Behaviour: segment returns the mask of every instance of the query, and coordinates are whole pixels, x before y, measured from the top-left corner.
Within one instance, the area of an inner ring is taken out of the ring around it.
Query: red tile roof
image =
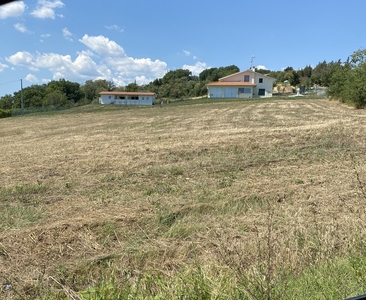
[[[156,94],[152,92],[132,92],[114,91],[103,91],[98,94],[100,95],[127,95],[136,96],[140,95],[153,96]]]
[[[256,85],[249,82],[238,81],[236,82],[227,82],[229,81],[223,82],[223,81],[221,82],[212,82],[205,85],[208,86],[244,86],[255,87]]]

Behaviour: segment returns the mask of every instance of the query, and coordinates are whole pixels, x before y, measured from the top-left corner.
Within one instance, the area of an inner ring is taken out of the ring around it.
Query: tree
[[[31,85],[31,86],[24,88],[23,91],[24,107],[41,107],[42,105],[43,100],[46,94],[46,85]],[[19,91],[14,93],[13,102],[14,100],[14,108],[20,108],[21,106],[21,91]]]
[[[13,97],[10,95],[8,94],[0,98],[0,109],[5,110],[11,109],[13,104]]]
[[[295,70],[292,68],[294,67],[290,67],[290,66],[284,69],[284,71],[285,73],[291,71]]]
[[[62,78],[63,79],[59,79],[59,81],[52,81],[47,84],[47,88],[46,89],[48,94],[54,92],[59,92],[64,93],[68,100],[72,102],[78,102],[84,96],[80,88],[80,84],[75,82],[71,82]]]
[[[125,89],[126,92],[137,92],[139,91],[139,87],[136,82],[136,81],[133,83],[131,83],[126,86]]]
[[[192,75],[192,73],[190,70],[184,69],[178,69],[174,71],[170,71],[165,74],[162,79],[162,82],[166,84],[167,83],[169,83],[177,79],[184,78],[188,79],[189,80]]]
[[[354,106],[357,108],[362,108],[366,107],[366,50],[356,50],[347,61],[343,65],[340,61],[330,64],[329,68],[331,76],[328,92],[331,97]]]
[[[324,61],[320,63],[313,69],[311,79],[313,83],[323,86],[328,87],[330,83],[330,81],[332,74],[332,70],[335,64],[334,62],[328,63]]]
[[[303,70],[302,68],[302,76],[306,78],[307,79],[311,77],[313,68],[309,65],[310,66],[306,66]]]
[[[102,91],[112,91],[116,88],[113,82],[102,79],[97,79],[99,80],[90,80],[86,81],[84,85],[80,87],[82,94],[83,94],[85,99],[85,103],[89,103],[98,98],[99,93]]]
[[[57,91],[56,92],[52,92],[46,95],[43,102],[44,106],[51,106],[58,107],[62,107],[70,105],[70,101],[69,101],[64,93]]]
[[[241,70],[236,66],[234,65],[229,65],[231,66],[217,68],[213,68],[207,69],[203,71],[199,74],[199,80],[207,82],[218,81],[218,79],[238,72]]]
[[[300,83],[300,77],[298,72],[294,70],[292,71],[292,75],[289,81],[292,87],[293,85],[294,87],[299,85]]]

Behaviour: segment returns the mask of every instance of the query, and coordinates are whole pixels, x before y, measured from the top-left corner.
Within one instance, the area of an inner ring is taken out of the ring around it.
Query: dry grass
[[[229,267],[227,272],[249,270],[259,267],[258,257],[271,266],[285,265],[295,273],[310,262],[314,264],[334,256],[347,256],[350,250],[355,251],[364,237],[365,199],[361,188],[366,185],[366,171],[364,163],[366,156],[366,111],[353,109],[325,100],[301,100],[288,101],[242,102],[111,110],[96,113],[84,112],[46,116],[29,116],[0,120],[0,179],[0,285],[12,284],[12,289],[7,295],[23,297],[35,297],[60,290],[70,298],[77,298],[75,292],[99,282],[112,266],[133,278],[144,272],[154,272],[168,276],[198,261],[205,271],[215,266]]]

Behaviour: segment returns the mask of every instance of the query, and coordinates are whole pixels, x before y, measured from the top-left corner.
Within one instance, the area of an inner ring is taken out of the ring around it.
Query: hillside
[[[30,298],[81,299],[83,291],[96,287],[115,287],[131,295],[156,295],[164,299],[176,299],[187,293],[196,299],[259,297],[270,293],[274,300],[280,292],[305,295],[309,290],[298,283],[297,290],[285,286],[302,278],[312,267],[327,265],[336,267],[338,263],[356,256],[362,263],[365,237],[366,160],[366,111],[348,108],[334,101],[300,99],[217,103],[140,108],[109,108],[51,115],[17,117],[0,120],[0,212],[0,284],[9,288],[0,295],[4,299]],[[344,284],[332,295],[340,298],[361,293],[365,278],[362,269],[338,278]],[[324,294],[320,285],[314,293]],[[358,282],[351,274],[363,276]]]

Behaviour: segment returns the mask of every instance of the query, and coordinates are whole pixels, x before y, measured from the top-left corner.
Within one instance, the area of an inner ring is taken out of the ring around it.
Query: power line
[[[12,81],[3,83],[0,83],[0,87],[2,85],[10,84],[11,83],[18,82],[21,80],[16,80]]]

